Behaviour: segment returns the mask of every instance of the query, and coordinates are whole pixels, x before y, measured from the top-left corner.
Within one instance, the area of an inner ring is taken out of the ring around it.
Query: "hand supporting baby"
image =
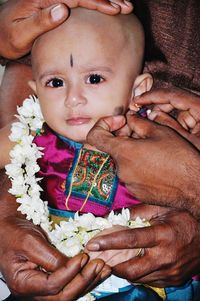
[[[200,150],[200,97],[195,94],[189,92],[175,87],[170,89],[161,89],[153,90],[135,98],[133,104],[129,105],[132,110],[138,110],[138,106],[154,105],[152,111],[148,114],[148,118],[151,120],[161,124],[166,125],[176,130],[180,134],[195,145]]]
[[[135,248],[129,249],[113,249],[102,251],[92,252],[88,250],[86,245],[86,247],[84,251],[89,255],[91,261],[92,260],[98,258],[98,259],[102,259],[105,263],[111,267],[113,267],[118,264],[122,263],[131,259],[137,256],[138,256],[142,255],[141,251],[142,249]],[[127,230],[131,229],[130,228],[118,225],[117,225],[110,228],[102,231],[95,236],[95,238],[99,237],[116,232],[121,233],[121,237],[124,237]]]

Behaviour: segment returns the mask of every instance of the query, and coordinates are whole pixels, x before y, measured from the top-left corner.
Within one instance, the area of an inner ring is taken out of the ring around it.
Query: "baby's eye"
[[[64,86],[64,83],[62,79],[57,78],[53,78],[49,80],[48,80],[46,84],[46,86],[54,88],[56,88]]]
[[[87,78],[86,83],[91,84],[98,84],[102,82],[103,80],[104,82],[104,79],[101,75],[97,74],[92,74]]]

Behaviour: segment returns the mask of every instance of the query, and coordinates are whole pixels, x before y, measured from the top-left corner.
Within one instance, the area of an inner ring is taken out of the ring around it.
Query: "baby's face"
[[[87,135],[90,130],[99,118],[112,115],[125,114],[131,97],[134,78],[133,74],[134,64],[134,58],[130,59],[130,55],[127,50],[123,38],[116,40],[112,38],[113,33],[103,35],[101,31],[98,35],[94,27],[94,31],[87,25],[71,24],[67,24],[67,26],[63,25],[51,33],[47,34],[37,43],[33,52],[33,61],[37,95],[39,98],[43,115],[48,125],[56,132],[70,139],[84,143]]]

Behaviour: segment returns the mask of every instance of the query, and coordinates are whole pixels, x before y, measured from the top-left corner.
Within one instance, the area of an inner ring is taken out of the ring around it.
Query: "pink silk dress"
[[[81,144],[56,134],[45,124],[41,133],[35,137],[34,142],[38,146],[43,147],[43,157],[38,162],[40,166],[40,171],[37,176],[42,178],[41,185],[43,189],[42,198],[48,201],[49,207],[61,211],[70,211],[74,212],[79,211],[83,213],[90,212],[97,216],[103,216],[109,213],[110,211],[132,206],[141,203],[129,193],[124,184],[120,182],[116,174],[116,168],[113,160],[108,154],[87,149]]]

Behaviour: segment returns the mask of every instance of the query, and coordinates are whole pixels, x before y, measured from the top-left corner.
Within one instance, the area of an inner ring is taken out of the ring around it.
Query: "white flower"
[[[17,196],[21,196],[26,195],[28,188],[28,187],[24,182],[24,181],[23,177],[19,176],[12,181],[12,186],[9,190],[10,193]]]
[[[68,257],[72,257],[80,253],[83,249],[83,247],[80,241],[77,237],[71,237],[73,238],[69,238],[63,241],[59,242],[56,244],[56,248],[58,249],[64,254]]]
[[[55,225],[55,229],[52,231],[51,236],[50,236],[53,242],[56,243],[60,241],[62,241],[68,238],[75,237],[78,232],[78,228],[76,227],[75,223],[63,221],[61,221],[59,225]]]
[[[39,102],[37,98],[35,96],[31,96],[23,101],[23,106],[17,107],[17,110],[18,114],[24,117],[29,118],[37,118],[42,119],[42,114],[40,108]]]
[[[35,162],[32,163],[31,161],[28,161],[25,168],[26,172],[29,176],[29,177],[34,176],[38,171],[39,173],[40,168],[38,164]]]
[[[9,139],[14,142],[21,142],[21,140],[24,136],[28,136],[29,135],[29,131],[30,131],[28,126],[25,124],[20,122],[16,122],[12,124],[11,129],[11,134],[9,135]]]
[[[129,227],[132,228],[140,228],[150,226],[150,223],[145,219],[141,219],[139,216],[134,220],[129,221]]]
[[[22,168],[20,163],[12,163],[14,164],[9,164],[5,166],[7,176],[8,174],[10,178],[24,177],[23,176],[24,170]]]
[[[85,228],[89,230],[91,230],[95,221],[95,217],[92,213],[88,213],[81,215],[77,214],[79,213],[77,212],[74,217],[74,219],[77,223],[79,227],[81,227]]]
[[[30,135],[26,136],[28,135],[23,135],[25,136],[21,137],[21,139],[20,143],[23,145],[31,144],[34,138],[34,136]]]
[[[112,227],[112,223],[107,219],[100,217],[96,217],[94,222],[92,226],[92,230],[93,230],[97,229],[102,230]]]
[[[129,209],[122,209],[122,213],[116,214],[115,215],[113,211],[109,214],[108,219],[108,221],[113,225],[117,225],[128,226],[128,224],[130,217]]]

